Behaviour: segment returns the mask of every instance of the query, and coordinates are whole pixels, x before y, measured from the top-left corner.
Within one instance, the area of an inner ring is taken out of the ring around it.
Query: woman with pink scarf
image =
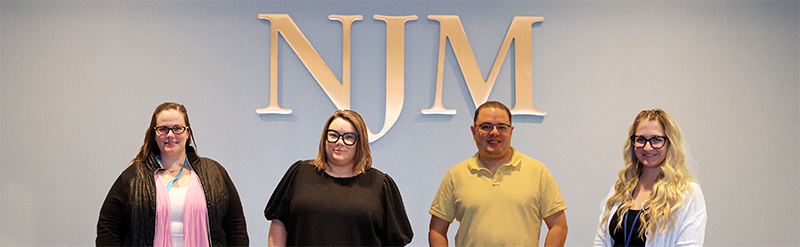
[[[171,247],[194,246],[247,246],[249,243],[243,211],[237,190],[223,167],[214,160],[198,156],[195,151],[194,139],[185,106],[176,103],[168,102],[158,106],[152,116],[150,124],[145,134],[144,142],[138,154],[113,184],[101,208],[97,228],[96,246],[164,246]]]

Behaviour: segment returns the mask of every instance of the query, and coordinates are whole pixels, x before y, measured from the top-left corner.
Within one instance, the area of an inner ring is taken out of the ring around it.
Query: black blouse
[[[628,214],[627,221],[627,233],[624,227],[620,227],[619,229],[615,229],[620,218],[617,213],[614,213],[608,227],[611,236],[614,242],[614,246],[625,246],[625,240],[626,234],[631,235],[630,240],[628,247],[639,246],[645,246],[646,238],[643,234],[640,238],[639,236],[639,232],[642,227],[641,220],[636,220],[637,216],[641,210],[630,210],[626,213]],[[626,218],[623,214],[622,219]],[[633,233],[629,232],[632,230],[633,227]],[[623,222],[623,226],[626,224]]]
[[[391,177],[373,168],[352,178],[336,178],[316,169],[311,160],[295,162],[288,170],[274,191],[265,209],[265,216],[268,220],[279,219],[287,229],[287,246],[404,246],[411,241],[413,234],[399,190]]]

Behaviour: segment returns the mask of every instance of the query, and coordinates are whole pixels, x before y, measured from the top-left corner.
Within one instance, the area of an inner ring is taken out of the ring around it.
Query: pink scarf
[[[191,172],[190,183],[188,187],[182,215],[184,242],[184,246],[209,246],[209,241],[208,218],[206,202],[203,190],[198,178],[195,172]],[[155,177],[157,193],[157,201],[156,224],[154,246],[159,247],[172,247],[172,239],[170,223],[170,208],[169,195],[166,186],[161,179],[162,170],[155,173]]]

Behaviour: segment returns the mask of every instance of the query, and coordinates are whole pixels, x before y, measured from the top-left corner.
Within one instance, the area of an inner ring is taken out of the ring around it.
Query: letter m
[[[443,108],[442,99],[442,86],[444,66],[444,56],[447,40],[449,39],[453,51],[471,95],[476,108],[482,103],[486,102],[498,75],[500,68],[513,40],[515,44],[515,83],[516,101],[511,113],[517,115],[536,115],[541,116],[546,115],[545,111],[536,109],[533,105],[532,93],[533,89],[532,82],[532,41],[531,27],[534,23],[543,21],[544,17],[514,17],[487,80],[484,81],[463,27],[458,16],[450,15],[429,15],[428,19],[435,20],[440,23],[440,33],[435,100],[434,104],[431,108],[422,110],[422,114],[455,114],[456,110]]]

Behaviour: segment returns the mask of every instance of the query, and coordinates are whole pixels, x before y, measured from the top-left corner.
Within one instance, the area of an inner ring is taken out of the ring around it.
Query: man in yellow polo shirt
[[[549,228],[544,246],[564,246],[567,233],[567,224],[564,212],[566,207],[559,189],[549,170],[541,162],[519,152],[510,145],[513,129],[510,110],[500,102],[489,101],[477,108],[474,117],[474,124],[470,127],[478,149],[474,156],[452,167],[445,176],[441,184],[429,211],[431,218],[429,234],[429,246],[448,246],[447,231],[453,219],[460,221],[460,225],[455,238],[455,246],[539,246],[539,238],[542,219]]]

